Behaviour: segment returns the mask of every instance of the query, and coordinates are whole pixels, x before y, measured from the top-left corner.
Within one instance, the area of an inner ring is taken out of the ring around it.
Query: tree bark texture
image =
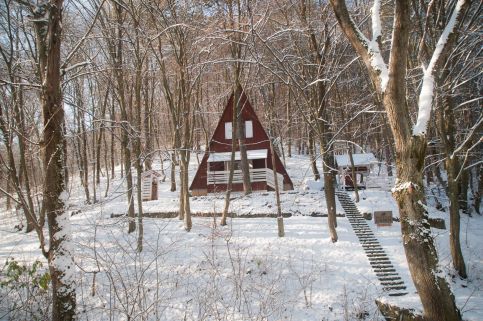
[[[237,87],[238,94],[233,97],[236,99],[236,104],[237,108],[236,111],[237,131],[238,145],[240,153],[240,165],[242,173],[244,191],[245,195],[251,194],[252,190],[250,178],[250,171],[247,154],[247,151],[245,143],[245,139],[244,126],[242,118],[242,111],[244,106],[241,106],[241,87]],[[234,141],[235,137],[232,138]]]
[[[358,186],[357,175],[355,171],[355,169],[353,157],[353,146],[349,146],[348,150],[349,158],[351,166],[351,175],[354,187],[355,197],[355,202],[358,203],[360,199],[359,198]]]
[[[308,146],[310,162],[311,167],[313,175],[314,175],[314,180],[319,181],[320,179],[320,174],[317,167],[316,160],[316,155],[314,138],[314,134],[312,129],[308,127]]]
[[[73,258],[71,238],[69,227],[69,215],[64,208],[66,196],[64,176],[65,161],[66,157],[64,148],[65,144],[64,135],[64,113],[61,89],[60,63],[61,59],[60,53],[62,28],[62,0],[51,0],[48,6],[43,7],[47,12],[49,18],[48,23],[48,31],[46,37],[37,40],[44,42],[46,53],[45,65],[41,65],[41,69],[46,71],[42,89],[42,112],[44,128],[43,137],[43,153],[45,176],[43,191],[43,207],[47,216],[50,241],[50,247],[48,253],[48,259],[51,278],[53,295],[52,320],[56,321],[73,320],[75,315],[76,301]]]
[[[453,111],[453,102],[449,93],[437,101],[441,102],[436,114],[436,118],[440,136],[444,152],[446,158],[444,163],[447,174],[447,187],[446,191],[449,199],[450,223],[450,249],[454,268],[461,278],[467,278],[465,261],[462,253],[460,241],[460,204],[459,200],[460,194],[460,181],[457,176],[461,166],[458,156],[451,155],[455,148],[455,121]]]
[[[227,218],[230,204],[231,190],[232,192],[235,163],[236,140],[234,135],[235,135],[237,129],[236,114],[236,100],[233,101],[232,132],[231,148],[230,165],[229,174],[227,187],[225,197],[224,207],[221,220],[220,225],[225,226]]]
[[[125,79],[123,71],[123,18],[122,13],[123,9],[121,5],[117,3],[113,3],[115,13],[115,17],[117,25],[116,43],[111,46],[110,50],[115,68],[114,71],[117,83],[117,89],[121,113],[121,145],[123,152],[123,160],[127,186],[128,213],[128,233],[134,232],[136,228],[133,192],[133,179],[132,174],[130,137],[132,133],[131,126],[128,116],[127,105],[124,87],[125,85]]]
[[[336,212],[335,187],[335,176],[333,170],[333,162],[329,153],[325,151],[321,151],[323,154],[323,161],[324,183],[324,191],[328,213],[328,222],[329,232],[331,239],[334,243],[338,241],[338,237],[336,229],[337,225]]]

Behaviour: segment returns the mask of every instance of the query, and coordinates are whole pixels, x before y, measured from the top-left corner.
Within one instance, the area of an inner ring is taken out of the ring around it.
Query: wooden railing
[[[275,189],[275,183],[273,170],[268,168],[261,168],[257,169],[250,169],[250,182],[266,182],[269,187]],[[230,171],[209,171],[207,174],[207,184],[209,185],[228,184],[229,177]],[[242,171],[240,170],[235,170],[232,183],[234,184],[243,183]],[[283,174],[277,173],[278,182],[280,191],[284,190],[283,189]]]

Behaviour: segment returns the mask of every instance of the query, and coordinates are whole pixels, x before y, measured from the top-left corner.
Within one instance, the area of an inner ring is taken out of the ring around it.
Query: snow
[[[62,283],[62,288],[59,290],[68,293],[74,290],[76,278],[74,258],[74,249],[75,247],[72,241],[72,231],[70,221],[70,212],[66,211],[56,217],[57,225],[58,223],[59,231],[53,237],[58,240],[63,239],[58,249],[54,253],[53,259],[51,263],[60,274],[59,278]]]
[[[215,162],[230,161],[231,159],[231,152],[220,152],[218,153],[210,153],[210,155],[208,159],[208,162]],[[266,159],[268,150],[266,149],[262,149],[258,150],[247,150],[247,159],[251,160],[252,159]],[[235,160],[239,160],[241,159],[241,155],[239,151],[235,153]]]
[[[350,18],[351,21],[356,30],[357,35],[364,44],[366,44],[370,58],[371,65],[378,74],[380,82],[380,88],[382,93],[384,92],[387,86],[389,79],[389,75],[388,68],[384,60],[380,51],[378,40],[382,33],[382,27],[380,17],[380,0],[375,0],[374,4],[371,10],[372,27],[373,35],[372,40],[370,40],[357,28],[357,24]]]
[[[416,136],[424,135],[426,132],[431,113],[432,103],[434,93],[434,79],[432,73],[432,69],[427,69],[424,73],[422,87],[418,102],[418,116],[417,121],[413,128],[413,135]]]
[[[444,218],[447,229],[443,230],[431,228],[431,232],[435,242],[440,262],[439,266],[443,271],[439,274],[445,277],[452,288],[458,306],[463,314],[463,320],[483,320],[483,310],[482,306],[483,300],[483,237],[483,216],[472,217],[461,215],[461,242],[463,254],[467,265],[468,280],[462,280],[457,277],[453,277],[456,273],[451,265],[451,255],[449,247],[449,213],[439,211],[431,205],[432,199],[428,197],[428,204],[425,208],[430,218]],[[406,264],[404,252],[401,248],[400,225],[397,221],[390,227],[379,228],[371,221],[369,225],[385,250],[389,255],[393,264],[399,266],[398,271],[408,287],[410,294],[396,299],[392,297],[384,298],[384,301],[402,306],[414,308],[421,310],[422,308],[408,270],[402,267]],[[395,218],[399,217],[397,204],[388,191],[370,190],[359,191],[361,199],[357,206],[362,213],[372,213],[376,211],[384,211],[391,210]]]
[[[412,182],[396,182],[396,184],[391,190],[392,193],[394,193],[408,189],[413,188],[419,188],[418,185]]]
[[[373,164],[378,162],[374,154],[370,153],[361,153],[359,154],[352,154],[353,158],[354,166],[369,165]],[[350,159],[348,154],[344,154],[340,155],[335,155],[335,159],[338,167],[344,167],[351,166]]]
[[[324,183],[323,179],[319,179],[318,181],[311,179],[306,179],[305,181],[304,179],[303,189],[307,190],[318,191],[322,191],[324,187]]]
[[[68,202],[71,211],[81,211],[63,222],[71,224],[72,238],[71,250],[78,268],[73,273],[77,285],[78,320],[126,320],[129,315],[132,319],[161,320],[262,320],[357,320],[357,314],[368,312],[367,320],[383,320],[373,301],[377,299],[421,311],[421,304],[409,274],[401,239],[400,225],[397,221],[390,227],[376,227],[372,220],[368,223],[406,284],[409,294],[401,297],[386,297],[346,217],[337,217],[339,242],[331,243],[326,217],[311,217],[311,213],[325,213],[324,191],[303,189],[312,180],[308,156],[295,155],[287,160],[287,169],[296,189],[282,194],[282,211],[293,215],[284,219],[286,238],[277,238],[277,218],[264,217],[256,218],[244,217],[230,218],[226,227],[215,225],[213,217],[193,217],[193,230],[188,233],[184,231],[182,222],[176,219],[144,218],[144,249],[141,254],[136,251],[137,233],[127,234],[127,219],[123,217],[110,218],[110,213],[122,213],[126,211],[125,183],[118,170],[107,197],[103,199],[106,181],[104,176],[97,190],[100,203],[92,205],[84,205],[83,189],[76,178],[72,177]],[[462,216],[462,243],[469,274],[469,280],[448,279],[465,320],[483,320],[483,278],[483,216],[470,218]],[[14,256],[20,262],[46,261],[41,255],[35,233],[16,232],[13,227],[18,222],[15,213],[2,211],[0,215],[0,262]],[[249,197],[235,193],[230,210],[238,214],[276,213],[274,192],[256,192]],[[389,191],[378,189],[359,190],[361,201],[357,204],[361,211],[391,210],[397,218],[397,206]],[[178,207],[178,192],[169,192],[170,181],[159,183],[159,200],[142,203],[147,212],[176,211]],[[211,195],[206,197],[191,197],[190,201],[194,212],[220,212],[224,195]],[[448,239],[449,230],[433,230],[444,273],[451,272]],[[189,174],[192,179],[197,168],[197,163],[193,155]],[[448,216],[429,207],[430,215]],[[154,163],[154,169],[159,170],[161,164]],[[337,202],[337,213],[343,213]],[[95,278],[94,296],[92,295],[94,274]],[[0,316],[3,307],[0,299]],[[61,265],[72,263],[58,261]]]
[[[389,78],[388,70],[387,66],[384,61],[380,50],[378,41],[382,35],[382,26],[380,16],[381,4],[380,0],[375,0],[372,8],[371,9],[372,31],[372,39],[369,43],[369,52],[371,55],[371,65],[381,73],[379,75],[381,83],[381,89],[383,93],[386,89]]]
[[[434,76],[436,65],[438,62],[449,37],[454,31],[462,7],[466,0],[459,0],[457,3],[449,21],[442,33],[438,41],[428,66],[424,71],[422,87],[418,102],[418,116],[417,121],[413,128],[413,135],[418,136],[425,135],[427,130],[427,125],[430,118],[433,98],[434,94]]]
[[[382,29],[381,23],[380,14],[381,5],[380,0],[375,0],[372,8],[371,9],[372,29],[372,40],[377,40],[380,36],[381,38],[382,33],[381,29]]]
[[[387,86],[389,79],[389,74],[387,66],[383,58],[379,48],[379,45],[376,40],[373,40],[368,43],[369,54],[371,55],[371,64],[374,69],[379,72],[379,77],[380,81],[381,91],[384,92]]]
[[[376,211],[392,211],[393,218],[398,218],[399,216],[398,206],[392,197],[391,192],[387,191],[371,189],[365,190],[359,190],[360,200],[357,204],[358,209],[362,213],[372,213],[372,214]]]

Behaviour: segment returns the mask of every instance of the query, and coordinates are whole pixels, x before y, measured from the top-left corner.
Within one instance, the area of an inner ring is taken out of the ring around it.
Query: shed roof
[[[212,153],[209,155],[208,162],[215,162],[230,161],[232,152],[221,152],[219,153]],[[252,159],[266,159],[268,150],[266,149],[259,149],[255,150],[247,150],[247,157],[249,160]],[[241,159],[240,152],[236,150],[235,155],[235,160],[237,161]]]
[[[358,166],[369,165],[372,163],[378,162],[375,156],[371,153],[361,153],[359,154],[352,154],[354,163],[354,166]],[[335,160],[337,164],[338,167],[342,167],[351,166],[350,160],[348,154],[344,154],[342,155],[335,155]]]
[[[157,177],[161,177],[162,175],[158,172],[154,170],[147,170],[142,173],[142,176],[143,178],[148,177],[152,175]]]

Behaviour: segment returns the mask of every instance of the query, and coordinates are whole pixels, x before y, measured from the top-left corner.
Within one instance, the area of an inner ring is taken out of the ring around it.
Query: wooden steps
[[[404,282],[397,272],[384,250],[367,223],[360,213],[356,206],[347,193],[342,191],[336,191],[336,194],[346,214],[346,217],[349,221],[365,252],[370,264],[374,271],[382,286],[384,291],[390,296],[401,296],[407,294]]]

